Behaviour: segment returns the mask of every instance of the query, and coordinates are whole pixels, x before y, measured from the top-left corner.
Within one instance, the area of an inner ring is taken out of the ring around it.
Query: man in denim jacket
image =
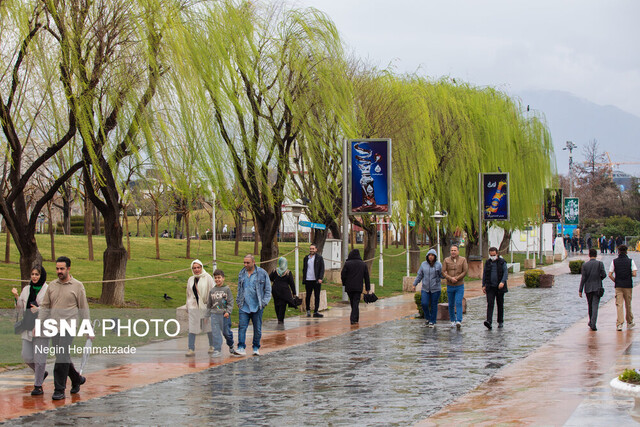
[[[245,345],[246,332],[250,319],[253,325],[253,355],[259,355],[261,336],[263,309],[267,306],[271,298],[271,284],[267,272],[263,269],[255,265],[255,258],[250,254],[245,256],[243,261],[244,267],[240,272],[238,277],[237,304],[239,311],[238,344],[236,352],[239,356],[246,355],[246,343]]]
[[[437,259],[437,254],[434,249],[430,249],[426,255],[426,259],[421,265],[419,269],[413,285],[415,290],[416,285],[422,281],[421,298],[421,303],[425,319],[428,327],[435,327],[437,319],[438,304],[441,292],[441,281],[444,277],[442,273],[442,265]]]

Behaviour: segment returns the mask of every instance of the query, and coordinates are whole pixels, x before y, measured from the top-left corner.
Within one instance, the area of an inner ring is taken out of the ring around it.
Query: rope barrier
[[[187,271],[191,271],[191,268],[186,268],[168,272],[145,276],[119,279],[86,281],[83,281],[83,284],[93,284],[104,283],[121,282],[142,280],[170,275]],[[296,249],[300,249],[300,246],[275,258],[260,262],[270,262],[278,260],[281,257],[285,257],[295,252]],[[30,280],[0,278],[0,281],[23,283],[30,283]],[[217,263],[221,263],[233,265],[243,265],[243,263],[233,262],[234,261],[214,260]],[[383,254],[383,257],[398,257],[407,253],[407,250],[395,255]],[[324,258],[325,261],[342,263],[342,260],[336,260],[328,258]],[[373,261],[379,259],[379,255],[363,261],[366,262]],[[409,250],[409,253],[419,253],[425,250]]]

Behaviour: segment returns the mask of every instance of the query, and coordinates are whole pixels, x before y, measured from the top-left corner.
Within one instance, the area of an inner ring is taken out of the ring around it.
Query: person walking
[[[225,285],[225,275],[222,270],[216,269],[213,274],[215,285],[210,291],[207,303],[208,315],[210,319],[212,331],[214,351],[211,353],[212,357],[218,357],[221,355],[222,343],[222,337],[224,337],[229,348],[230,354],[235,354],[234,345],[233,334],[231,330],[231,322],[230,315],[232,314],[234,302],[234,297],[229,287]]]
[[[186,307],[189,321],[188,328],[188,350],[184,356],[191,357],[195,357],[195,345],[196,335],[202,332],[207,333],[209,345],[208,353],[213,354],[215,350],[211,327],[210,318],[207,314],[207,306],[208,300],[211,290],[214,286],[214,279],[204,270],[203,263],[198,259],[191,262],[191,269],[193,274],[188,280],[186,290]]]
[[[604,292],[602,281],[607,276],[604,265],[601,261],[597,260],[597,251],[594,247],[589,250],[589,260],[582,265],[581,273],[582,275],[579,290],[579,297],[583,298],[583,290],[586,294],[588,306],[589,321],[588,325],[593,331],[597,330],[596,324],[600,299]]]
[[[323,317],[323,315],[318,312],[320,304],[320,299],[321,285],[324,277],[325,267],[323,257],[317,253],[317,247],[312,244],[309,249],[309,254],[304,257],[303,262],[303,275],[306,291],[306,296],[305,300],[307,311],[307,317],[311,317],[310,304],[312,291],[314,294],[314,300],[315,304],[313,317]]]
[[[70,271],[71,260],[67,257],[61,256],[56,261],[56,273],[59,278],[49,283],[40,305],[39,320],[54,319],[59,326],[62,319],[68,321],[82,319],[89,319],[89,308],[84,287],[82,283],[71,276]],[[86,382],[86,378],[79,374],[71,360],[69,349],[73,341],[73,336],[68,334],[64,335],[58,334],[52,337],[51,344],[55,351],[56,358],[54,368],[54,392],[52,396],[52,400],[60,400],[65,398],[67,376],[71,381],[72,386],[70,391],[73,395],[80,391],[80,386]],[[35,350],[35,357],[40,358],[44,352]]]
[[[609,253],[611,254],[615,254],[616,247],[615,240],[613,237],[614,236],[611,236],[608,243],[609,247]]]
[[[498,249],[492,246],[489,250],[489,259],[485,262],[482,280],[482,290],[487,299],[487,316],[484,324],[490,331],[492,327],[494,304],[497,303],[497,317],[498,327],[502,329],[504,322],[504,296],[508,291],[507,285],[508,273],[508,269],[506,261],[498,255]]]
[[[606,239],[604,235],[602,234],[599,240],[599,243],[601,254],[606,254],[607,252],[607,248]]]
[[[454,326],[460,329],[462,325],[463,310],[462,303],[464,296],[464,278],[468,271],[468,267],[467,260],[463,257],[459,256],[459,247],[453,244],[450,249],[450,256],[445,259],[443,265],[443,274],[447,282],[447,290],[449,314],[452,328]]]
[[[270,300],[272,291],[269,276],[265,270],[255,264],[255,260],[253,255],[249,254],[244,257],[243,263],[244,267],[238,274],[237,303],[239,310],[238,343],[236,351],[237,355],[242,356],[246,355],[246,333],[250,319],[253,325],[253,355],[258,356],[261,342],[262,320],[264,307],[266,307]]]
[[[627,256],[627,245],[620,245],[618,248],[618,257],[613,260],[609,269],[609,277],[615,284],[615,294],[617,313],[617,330],[621,331],[626,317],[627,328],[630,329],[635,326],[633,316],[631,303],[632,299],[633,279],[637,274],[637,267],[634,261]],[[623,303],[626,314],[625,318],[623,308]]]
[[[430,249],[426,256],[426,260],[422,262],[413,285],[413,290],[415,291],[417,284],[422,282],[421,297],[421,303],[427,327],[434,328],[437,322],[438,305],[442,289],[442,285],[441,281],[444,277],[442,271],[442,265],[437,259],[437,253],[434,249]]]
[[[351,307],[350,319],[351,325],[355,325],[359,323],[359,308],[360,296],[363,291],[363,283],[367,293],[370,293],[370,278],[367,264],[362,260],[359,249],[353,249],[349,254],[345,262],[341,272],[341,278],[342,284],[345,288],[345,291],[348,295]]]
[[[294,297],[296,296],[294,279],[292,273],[288,268],[288,263],[285,257],[280,257],[278,260],[278,266],[269,276],[272,286],[272,292],[276,315],[278,320],[278,324],[283,325],[286,312],[287,305],[293,307],[297,307]]]
[[[23,319],[23,332],[21,333],[22,343],[22,356],[23,360],[34,372],[35,377],[33,390],[31,392],[31,396],[43,395],[42,385],[44,380],[48,375],[46,368],[46,354],[42,354],[41,357],[35,358],[35,349],[46,347],[49,339],[45,337],[34,337],[33,330],[38,311],[48,287],[46,280],[46,271],[42,266],[36,265],[31,272],[31,281],[28,285],[24,287],[19,295],[16,288],[12,288],[12,292],[16,300],[16,310],[22,313]]]

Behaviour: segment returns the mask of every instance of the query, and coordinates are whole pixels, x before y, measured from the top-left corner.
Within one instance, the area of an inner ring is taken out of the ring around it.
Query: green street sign
[[[416,224],[416,222],[414,221],[409,221],[408,223],[410,227],[414,227]]]
[[[579,198],[575,197],[569,198],[564,198],[564,224],[569,225],[579,225]]]

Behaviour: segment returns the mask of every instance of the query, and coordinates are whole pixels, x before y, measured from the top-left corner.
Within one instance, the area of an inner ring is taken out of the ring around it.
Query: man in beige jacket
[[[70,276],[70,258],[62,256],[56,260],[56,271],[58,279],[50,282],[40,307],[39,320],[55,319],[60,327],[60,320],[83,319],[89,319],[89,309],[85,289],[82,283]],[[52,337],[52,346],[55,350],[56,359],[54,369],[54,389],[53,400],[60,400],[65,398],[65,390],[68,376],[71,381],[72,387],[70,391],[73,394],[80,392],[80,387],[87,380],[77,372],[71,360],[69,349],[74,337],[67,335],[63,336],[59,333]]]
[[[461,328],[462,316],[462,302],[464,295],[464,278],[468,271],[468,267],[467,260],[463,257],[459,256],[459,249],[457,245],[452,245],[450,251],[450,257],[445,258],[442,269],[443,275],[447,282],[447,286],[448,306],[451,324],[459,329]]]

